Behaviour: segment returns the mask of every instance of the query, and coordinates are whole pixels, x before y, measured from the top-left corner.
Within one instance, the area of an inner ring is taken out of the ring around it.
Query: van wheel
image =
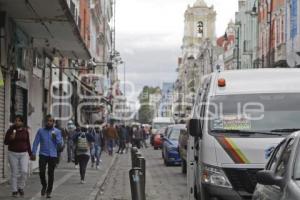
[[[187,172],[187,164],[185,160],[182,160],[181,165],[181,170],[183,174],[186,174]]]

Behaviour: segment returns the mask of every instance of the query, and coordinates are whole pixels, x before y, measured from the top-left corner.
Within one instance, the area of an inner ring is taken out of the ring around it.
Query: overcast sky
[[[181,52],[180,47],[182,43],[184,24],[184,12],[189,4],[191,5],[197,0],[117,0],[116,15],[116,42],[117,49],[121,54],[122,59],[126,62],[126,80],[134,83],[136,93],[140,92],[141,88],[145,85],[156,86],[161,86],[163,82],[174,82],[177,76],[176,72],[177,64],[177,59]],[[218,36],[223,35],[226,27],[229,21],[234,18],[235,13],[238,8],[238,0],[206,0],[208,5],[214,5],[217,15],[216,29]],[[119,69],[119,73],[120,80],[123,80],[123,71],[122,66]],[[129,90],[126,95],[130,95]]]

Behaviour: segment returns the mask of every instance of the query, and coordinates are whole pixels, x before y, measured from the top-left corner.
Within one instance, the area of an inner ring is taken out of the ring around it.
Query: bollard
[[[135,163],[136,156],[135,158],[137,151],[138,153],[138,149],[136,147],[132,147],[131,149],[131,153],[132,167],[133,169],[135,166],[134,162]]]
[[[138,168],[140,168],[143,175],[142,179],[143,191],[145,191],[146,181],[146,162],[144,157],[139,157],[137,158],[138,162],[137,161],[138,165]]]
[[[129,171],[129,176],[130,180],[131,190],[132,200],[146,200],[145,189],[144,189],[142,180],[143,174],[141,169],[139,168],[134,168]]]
[[[139,167],[138,162],[138,158],[143,156],[141,154],[139,151],[135,154],[134,167],[132,168],[137,167]]]

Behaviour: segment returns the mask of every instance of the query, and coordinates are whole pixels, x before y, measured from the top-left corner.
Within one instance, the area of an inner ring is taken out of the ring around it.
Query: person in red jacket
[[[23,117],[20,115],[16,115],[14,123],[8,130],[5,136],[5,140],[4,141],[5,145],[8,145],[8,157],[11,170],[11,179],[12,195],[15,197],[19,195],[24,197],[24,189],[28,173],[29,156],[32,155],[30,142],[29,133],[25,126]]]

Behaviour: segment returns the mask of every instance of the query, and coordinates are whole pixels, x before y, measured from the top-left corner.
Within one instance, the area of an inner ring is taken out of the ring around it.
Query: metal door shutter
[[[16,96],[15,98],[16,102],[15,113],[20,115],[25,116],[24,113],[25,115],[25,108],[24,104],[25,98],[24,89],[21,88],[17,86],[16,91]]]
[[[3,85],[1,88],[0,86],[0,181],[1,183],[4,177],[4,166],[5,160],[4,149],[4,145],[5,127],[5,90]]]

